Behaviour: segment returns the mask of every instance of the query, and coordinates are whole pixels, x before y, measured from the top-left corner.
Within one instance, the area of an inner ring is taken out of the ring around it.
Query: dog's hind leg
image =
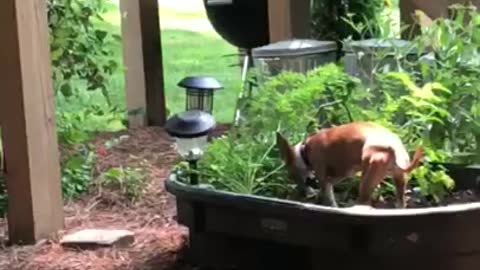
[[[389,153],[379,151],[371,154],[364,158],[362,162],[362,176],[359,193],[358,204],[363,205],[371,205],[371,196],[376,186],[382,182],[388,170],[389,157]]]
[[[394,171],[393,179],[395,184],[396,190],[396,208],[406,208],[405,191],[407,183],[405,172],[397,171],[395,173]]]

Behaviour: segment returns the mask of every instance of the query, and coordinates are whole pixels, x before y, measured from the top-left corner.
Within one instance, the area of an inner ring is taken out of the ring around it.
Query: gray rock
[[[133,232],[125,230],[110,230],[92,229],[88,229],[69,234],[64,236],[60,242],[62,246],[70,247],[83,248],[89,248],[103,246],[126,247],[132,244],[135,240]]]

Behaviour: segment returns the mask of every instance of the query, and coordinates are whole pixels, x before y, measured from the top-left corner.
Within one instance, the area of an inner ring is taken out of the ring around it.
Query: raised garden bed
[[[225,136],[211,142],[196,168],[201,180],[198,186],[187,185],[182,166],[177,166],[166,183],[166,189],[177,197],[178,222],[190,228],[190,242],[187,259],[194,264],[224,268],[235,267],[242,269],[422,269],[477,269],[480,261],[480,232],[479,167],[461,164],[479,164],[480,130],[478,104],[478,64],[471,55],[479,51],[474,40],[465,39],[477,30],[478,26],[460,21],[438,21],[411,45],[419,49],[418,54],[395,50],[404,45],[374,46],[366,58],[350,57],[345,65],[327,64],[306,73],[282,72],[264,83],[245,106],[244,121]],[[422,165],[412,172],[407,194],[407,209],[392,209],[395,187],[386,183],[375,191],[374,208],[353,207],[359,182],[345,181],[335,187],[339,209],[317,205],[304,198],[295,199],[275,141],[275,132],[283,132],[291,145],[300,142],[318,129],[353,121],[370,121],[385,126],[398,135],[409,151],[423,144],[425,154]],[[349,74],[352,62],[354,67],[365,69],[369,75],[375,75],[375,84],[356,78],[359,73]],[[412,57],[407,66],[402,69],[378,68],[393,61],[399,67]],[[432,62],[421,62],[420,57],[431,50],[435,57]],[[432,161],[461,163],[457,165],[444,163],[445,171],[436,169]],[[388,50],[384,60],[376,47]],[[440,38],[457,34],[455,38]]]
[[[374,209],[362,210],[351,208],[332,208],[306,203],[213,190],[184,184],[172,173],[166,183],[166,189],[177,198],[178,222],[188,227],[190,232],[190,242],[187,256],[187,260],[197,265],[219,267],[237,267],[241,269],[323,269],[331,266],[337,269],[414,269],[477,269],[480,258],[480,231],[478,227],[480,220],[480,203],[461,204],[438,207],[410,209]],[[477,189],[471,184],[477,181],[470,178],[454,178],[459,188]],[[451,176],[458,176],[467,172],[456,171]],[[480,174],[476,171],[475,178]]]

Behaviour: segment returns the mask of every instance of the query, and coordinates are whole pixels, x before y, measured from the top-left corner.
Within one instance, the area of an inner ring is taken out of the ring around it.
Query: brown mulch
[[[173,196],[164,190],[164,181],[176,159],[176,154],[172,146],[172,141],[162,128],[155,127],[131,129],[116,133],[99,134],[94,141],[95,145],[102,146],[108,140],[116,138],[122,138],[121,142],[112,148],[106,150],[103,156],[97,161],[96,170],[98,174],[111,168],[121,166],[142,167],[147,173],[147,179],[145,191],[141,198],[135,202],[128,201],[116,193],[103,190],[92,190],[90,194],[72,202],[67,202],[64,207],[65,223],[65,230],[60,232],[58,238],[65,234],[87,228],[114,229],[126,229],[135,232],[135,241],[132,246],[124,249],[110,248],[101,248],[93,250],[78,250],[64,248],[58,243],[58,239],[51,239],[41,242],[34,246],[18,247],[0,247],[0,269],[23,269],[27,270],[48,269],[101,269],[105,270],[156,269],[192,269],[181,262],[182,252],[188,238],[187,229],[175,222],[176,213],[175,201]],[[0,219],[0,239],[6,239],[6,220]],[[218,136],[227,130],[229,125],[219,125],[217,129],[212,136]]]

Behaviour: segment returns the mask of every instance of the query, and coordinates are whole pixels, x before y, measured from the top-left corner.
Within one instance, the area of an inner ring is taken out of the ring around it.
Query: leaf
[[[387,72],[387,77],[395,78],[401,81],[407,88],[413,92],[418,91],[419,89],[414,83],[411,79],[409,75],[407,73],[399,72],[389,72],[388,74]]]
[[[107,177],[114,179],[120,179],[122,175],[122,170],[119,168],[112,168],[108,170],[105,174]]]
[[[106,31],[100,30],[95,30],[95,35],[99,41],[104,41],[104,40],[108,34]]]

